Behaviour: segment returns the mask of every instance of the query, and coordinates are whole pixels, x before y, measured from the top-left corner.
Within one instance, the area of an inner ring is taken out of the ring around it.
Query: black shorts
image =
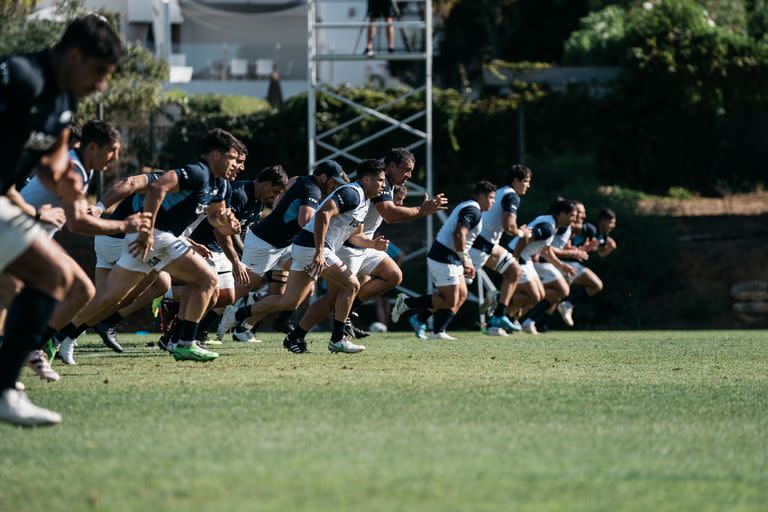
[[[393,0],[368,0],[368,16],[374,18],[389,18],[394,16]]]

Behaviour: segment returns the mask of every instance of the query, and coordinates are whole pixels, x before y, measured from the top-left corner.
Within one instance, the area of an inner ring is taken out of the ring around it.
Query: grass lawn
[[[312,334],[314,353],[299,357],[282,350],[278,334],[266,334],[264,343],[253,347],[226,342],[217,361],[206,364],[173,361],[170,356],[146,345],[156,336],[121,336],[127,353],[114,355],[89,336],[79,342],[74,368],[57,363],[63,381],[47,385],[25,371],[23,379],[34,402],[61,412],[65,420],[59,427],[28,430],[0,424],[0,511],[163,510],[334,510],[474,510],[765,510],[768,505],[768,331],[588,332],[494,338],[463,332],[455,342],[419,342],[404,332],[367,338],[368,351],[357,355],[332,355],[325,350],[326,335]]]

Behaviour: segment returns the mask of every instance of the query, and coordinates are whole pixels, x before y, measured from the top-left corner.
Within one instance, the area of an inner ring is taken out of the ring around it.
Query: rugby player
[[[418,339],[427,339],[426,331],[428,318],[433,315],[433,331],[428,338],[454,340],[446,331],[447,327],[468,296],[466,279],[472,280],[476,275],[469,251],[482,228],[482,212],[487,212],[493,207],[496,193],[496,186],[486,181],[481,181],[474,185],[473,198],[457,205],[441,228],[427,255],[428,268],[436,290],[434,294],[415,297],[409,297],[405,294],[399,294],[391,313],[393,323],[397,322],[405,311],[416,308],[417,312],[409,321]]]

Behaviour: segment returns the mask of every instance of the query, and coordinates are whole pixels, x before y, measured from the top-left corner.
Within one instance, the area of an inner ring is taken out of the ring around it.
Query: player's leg
[[[572,282],[569,295],[558,305],[558,311],[565,320],[567,317],[572,319],[573,311],[576,305],[583,303],[591,297],[601,292],[604,286],[602,280],[590,269],[580,264],[576,265],[577,273]]]
[[[350,312],[353,300],[360,288],[359,281],[346,265],[342,263],[340,259],[331,252],[326,250],[326,260],[330,264],[321,274],[326,281],[335,285],[338,290],[334,298],[334,316],[332,332],[328,347],[331,352],[357,353],[365,349],[365,346],[352,344],[345,335],[345,324]]]
[[[517,331],[522,330],[519,322],[510,318],[507,314],[508,309],[513,295],[521,276],[521,269],[519,264],[509,252],[498,244],[493,247],[491,254],[483,266],[494,271],[502,276],[502,281],[496,302],[496,306],[489,322],[490,326],[498,329],[502,329],[506,332]]]

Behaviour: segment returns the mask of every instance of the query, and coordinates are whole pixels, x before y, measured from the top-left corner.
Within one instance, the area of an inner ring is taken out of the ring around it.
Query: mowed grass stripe
[[[76,350],[77,367],[55,366],[63,374],[60,384],[44,384],[25,372],[24,379],[35,402],[62,412],[65,423],[53,429],[24,430],[0,425],[0,510],[335,510],[356,508],[366,510],[646,510],[651,507],[664,510],[763,510],[768,500],[768,335],[765,331],[703,332],[585,332],[494,338],[463,332],[457,342],[420,342],[401,332],[365,339],[368,351],[352,356],[330,354],[325,350],[326,334],[311,334],[315,353],[297,357],[280,348],[281,336],[267,333],[261,345],[224,344],[219,360],[209,364],[175,363],[170,356],[145,345],[155,337],[121,335],[128,353],[114,356],[88,335]]]

